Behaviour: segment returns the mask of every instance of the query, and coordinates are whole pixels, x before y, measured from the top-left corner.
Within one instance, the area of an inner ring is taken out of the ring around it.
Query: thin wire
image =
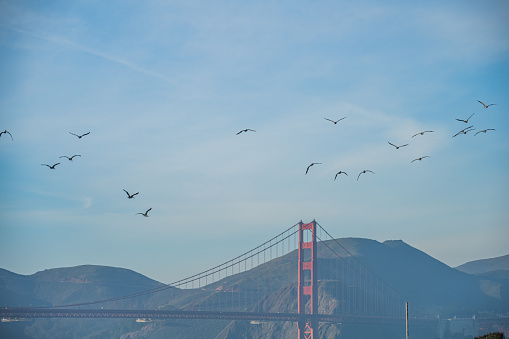
[[[369,271],[378,279],[387,286],[391,289],[403,300],[407,300],[411,302],[421,310],[431,316],[433,316],[431,313],[426,310],[421,306],[415,303],[405,296],[399,292],[393,287],[388,283],[377,275],[376,273],[372,271],[357,258],[351,253],[335,239],[320,225],[317,223],[318,226],[339,246],[346,252],[350,255],[350,257],[357,261],[359,265],[364,267]],[[329,247],[326,243],[323,244],[327,247],[333,252],[342,260],[343,260],[343,258]]]
[[[107,303],[120,300],[129,299],[148,294],[155,293],[168,289],[175,287],[181,286],[189,282],[198,279],[195,277],[201,277],[205,276],[205,273],[212,272],[208,274],[210,275],[216,273],[221,270],[216,270],[238,259],[247,254],[260,248],[299,224],[297,223],[271,239],[249,251],[246,252],[232,259],[214,267],[189,277],[176,281],[172,283],[161,286],[143,291],[138,292],[122,296],[111,298],[98,300],[89,302],[69,304],[63,305],[56,305],[51,308],[57,308],[74,307],[87,305],[91,305],[103,303]],[[36,308],[42,308],[40,307],[33,307]],[[227,268],[231,266],[230,264]]]

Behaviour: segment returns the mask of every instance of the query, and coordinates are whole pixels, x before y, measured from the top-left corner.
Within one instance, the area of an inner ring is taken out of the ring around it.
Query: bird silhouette
[[[5,130],[1,132],[0,133],[0,138],[1,136],[1,135],[5,133],[5,134],[9,134],[10,135],[12,140],[13,140],[12,134],[6,130]]]
[[[476,130],[474,129],[470,129],[474,126],[470,126],[460,131],[453,136],[454,137],[455,137],[460,134],[466,134],[471,131]]]
[[[77,155],[79,154],[75,155],[74,155],[70,157],[63,155],[65,156],[61,156],[58,158],[66,158],[70,161],[72,161],[74,157],[80,156],[81,158],[81,155]]]
[[[482,130],[474,134],[474,136],[482,132],[485,133],[490,130],[496,131],[494,130],[496,129],[484,129],[486,130]]]
[[[347,117],[344,117],[336,121],[326,118],[324,118],[324,119],[329,121],[335,124],[336,124],[340,121],[346,118]]]
[[[397,149],[401,148],[402,147],[406,146],[409,144],[400,145],[402,146],[397,146],[393,144],[390,142],[388,142],[389,144],[393,146]]]
[[[411,161],[412,164],[414,161],[420,160],[418,161],[420,161],[425,158],[426,158],[431,156],[422,156],[424,157],[417,158]]]
[[[474,112],[467,120],[457,119],[456,117],[456,120],[463,122],[468,123],[468,122],[470,119],[474,114]]]
[[[54,170],[57,165],[61,163],[57,163],[51,166],[46,164],[40,164],[43,165],[50,167],[49,168]]]
[[[489,107],[490,106],[495,105],[497,104],[491,104],[487,105],[482,102],[478,100],[477,101],[483,105],[485,109]]]
[[[435,131],[423,131],[421,132],[420,132],[412,136],[412,138],[418,135],[424,135],[424,133],[433,132]]]
[[[127,192],[129,191],[127,191],[124,189],[123,189],[126,194],[127,194],[128,198],[129,199],[135,198],[133,197],[138,194],[139,194],[139,192],[132,194],[132,195]]]
[[[136,215],[139,214],[143,215],[144,217],[148,217],[148,212],[153,208],[149,208],[145,213],[140,213],[142,212],[136,213]]]
[[[249,131],[256,132],[255,130],[249,129],[246,129],[242,130],[235,134],[237,135],[241,134],[240,133]]]
[[[346,172],[340,171],[336,173],[334,180],[334,182],[339,174],[344,174],[348,176],[348,174]]]
[[[321,163],[312,163],[307,167],[305,175],[306,174],[307,174],[309,170],[310,167],[316,164],[323,164]]]
[[[370,170],[363,170],[363,171],[359,173],[357,180],[358,181],[361,174],[369,172],[375,174],[375,173]]]
[[[84,133],[86,134],[79,135],[69,132],[71,134],[76,136],[80,139],[84,136],[88,135],[89,133],[90,135],[90,132]]]

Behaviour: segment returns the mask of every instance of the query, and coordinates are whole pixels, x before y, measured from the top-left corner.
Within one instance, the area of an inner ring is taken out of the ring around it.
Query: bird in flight
[[[412,138],[418,135],[424,135],[424,133],[431,132],[435,132],[433,131],[424,131],[420,132],[412,136]]]
[[[460,134],[466,134],[471,131],[476,129],[470,129],[474,126],[470,126],[460,131],[453,136],[454,137]]]
[[[57,165],[61,163],[57,163],[51,166],[46,164],[40,164],[43,165],[50,167],[49,168],[54,170]]]
[[[370,170],[363,170],[363,171],[359,173],[357,180],[357,182],[361,174],[369,172],[375,174],[375,173]]]
[[[128,198],[129,199],[135,198],[133,197],[138,194],[139,194],[139,192],[132,194],[132,195],[127,192],[129,191],[127,191],[124,189],[123,189],[126,194],[127,194]]]
[[[256,132],[255,130],[249,129],[246,129],[242,130],[235,134],[237,135],[241,134],[240,133],[249,131]]]
[[[456,117],[456,120],[463,122],[468,123],[468,122],[470,119],[474,114],[474,112],[467,120],[457,119]]]
[[[426,158],[431,156],[422,156],[424,157],[417,158],[411,161],[412,164],[414,161],[420,160],[418,161],[420,161],[425,158]]]
[[[1,132],[0,133],[0,138],[1,136],[1,135],[5,133],[5,134],[9,134],[10,135],[12,140],[13,140],[12,134],[6,130],[5,130]]]
[[[316,164],[323,164],[321,163],[312,163],[307,167],[305,175],[306,174],[307,174],[309,170],[310,167]]]
[[[334,182],[339,174],[344,174],[348,176],[348,174],[346,172],[340,171],[336,173],[334,180]]]
[[[390,142],[388,142],[389,144],[393,146],[397,149],[400,149],[398,148],[406,146],[409,144],[400,145],[402,146],[397,146],[393,144]]]
[[[71,134],[76,136],[80,139],[84,136],[88,135],[89,133],[90,135],[90,132],[84,133],[86,134],[79,135],[69,132]]]
[[[474,136],[482,132],[485,133],[490,130],[496,131],[494,130],[496,129],[484,129],[486,130],[482,130],[476,133],[475,134]]]
[[[141,213],[141,212],[135,214],[140,214],[144,216],[144,217],[148,217],[148,212],[153,208],[149,208],[145,213]]]
[[[61,156],[58,158],[64,158],[64,157],[68,159],[70,161],[72,161],[74,157],[78,157],[77,156],[81,157],[81,155],[74,155],[70,157],[63,155],[65,156]]]
[[[485,109],[489,107],[490,106],[495,105],[497,104],[491,104],[487,105],[482,102],[478,100],[477,101],[483,105]]]
[[[346,118],[347,117],[344,117],[336,121],[326,118],[323,119],[330,121],[335,124],[336,124],[340,121]]]

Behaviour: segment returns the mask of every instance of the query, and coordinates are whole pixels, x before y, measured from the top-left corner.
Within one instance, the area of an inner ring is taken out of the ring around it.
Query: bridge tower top
[[[310,309],[308,314],[318,314],[318,308],[317,261],[316,223],[314,219],[311,223],[305,224],[301,221],[299,223],[299,237],[298,260],[298,314],[306,314],[306,308],[307,300],[305,296],[309,296],[310,300]],[[319,331],[317,322],[311,319],[298,321],[298,339],[313,339],[315,331]],[[307,231],[311,233],[311,241],[304,241],[304,232]],[[305,254],[305,250],[308,250],[309,254]],[[316,332],[316,336],[318,339],[318,332]]]

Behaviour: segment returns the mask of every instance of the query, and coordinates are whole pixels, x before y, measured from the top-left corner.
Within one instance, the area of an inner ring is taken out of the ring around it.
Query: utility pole
[[[406,339],[409,339],[409,321],[408,306],[408,302],[406,302],[406,308],[405,306],[406,310]]]

